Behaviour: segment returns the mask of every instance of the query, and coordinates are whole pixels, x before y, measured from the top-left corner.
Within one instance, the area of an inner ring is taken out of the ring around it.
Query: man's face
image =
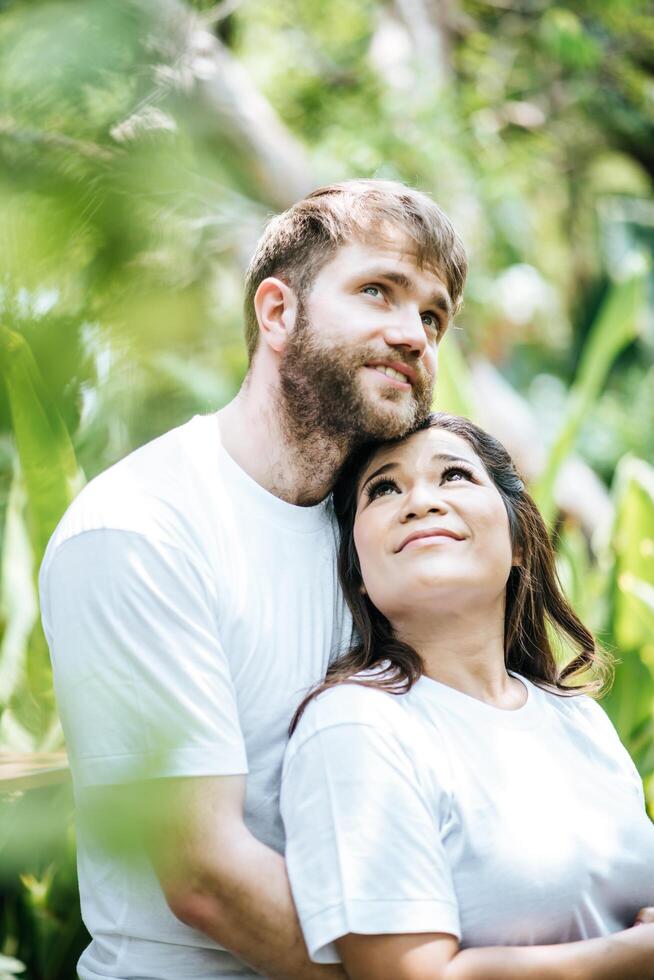
[[[355,242],[342,246],[317,276],[307,297],[298,304],[298,314],[280,365],[280,379],[290,420],[307,433],[314,429],[356,441],[393,438],[404,433],[430,411],[437,364],[438,345],[450,321],[452,303],[445,284],[436,268],[419,269],[404,237],[393,232],[377,244]]]

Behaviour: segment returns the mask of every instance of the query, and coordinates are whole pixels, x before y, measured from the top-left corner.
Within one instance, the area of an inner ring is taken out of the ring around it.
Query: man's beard
[[[279,370],[285,429],[290,437],[300,442],[321,436],[348,447],[368,441],[383,441],[401,437],[429,414],[433,395],[433,381],[417,358],[409,361],[398,350],[367,347],[345,348],[322,346],[316,330],[311,327],[304,306],[300,302],[293,332],[289,337]],[[416,379],[409,397],[406,391],[389,384],[375,394],[365,389],[360,373],[365,364],[381,361],[404,362],[413,370]]]

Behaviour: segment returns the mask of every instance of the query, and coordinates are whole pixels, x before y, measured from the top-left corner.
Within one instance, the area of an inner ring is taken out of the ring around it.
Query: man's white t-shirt
[[[338,962],[334,940],[346,934],[449,933],[459,938],[462,947],[535,945],[568,942],[612,933],[631,926],[640,907],[654,904],[654,826],[646,814],[640,777],[602,708],[587,696],[556,696],[521,678],[529,694],[523,707],[512,711],[499,709],[423,676],[406,695],[395,695],[353,684],[338,685],[310,702],[287,749],[282,780],[282,812],[287,834],[286,860],[293,893],[310,955],[317,962]]]
[[[187,927],[171,913],[152,868],[143,854],[121,861],[103,851],[83,813],[92,787],[163,777],[247,774],[246,823],[260,840],[282,853],[285,841],[279,810],[279,784],[288,724],[304,692],[324,675],[329,660],[350,642],[351,622],[338,586],[335,564],[336,528],[328,500],[314,507],[292,506],[267,492],[244,473],[221,446],[217,415],[197,417],[141,448],[90,482],[70,507],[51,540],[41,570],[41,601],[44,627],[52,658],[56,693],[68,749],[78,807],[78,866],[83,918],[94,940],[79,960],[81,980],[148,978],[159,980],[204,980],[257,975],[204,935]]]

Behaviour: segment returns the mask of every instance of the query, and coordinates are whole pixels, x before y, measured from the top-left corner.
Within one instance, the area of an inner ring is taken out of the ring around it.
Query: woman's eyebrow
[[[476,468],[479,468],[477,463],[472,460],[465,457],[444,453],[437,453],[432,457],[432,461],[437,460],[448,462],[463,462]],[[366,478],[362,484],[359,492],[362,492],[368,483],[377,476],[394,469],[399,465],[397,462],[389,461],[374,471]]]
[[[464,462],[477,468],[478,468],[478,464],[474,461],[466,457],[449,454],[436,454],[432,457],[432,461],[437,459],[450,462]]]
[[[367,484],[375,477],[383,473],[393,469],[397,467],[397,463],[391,461],[384,464],[376,470],[369,475],[361,485],[360,492],[364,489]]]

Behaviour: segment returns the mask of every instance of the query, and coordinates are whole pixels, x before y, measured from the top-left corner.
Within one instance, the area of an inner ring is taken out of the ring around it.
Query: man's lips
[[[397,554],[404,549],[406,545],[413,541],[421,538],[438,537],[447,537],[454,540],[459,541],[463,540],[463,537],[450,530],[443,528],[433,528],[431,529],[425,529],[416,531],[407,536],[401,543],[396,552]]]
[[[400,362],[381,360],[377,360],[375,361],[367,362],[365,366],[371,368],[385,367],[390,368],[405,376],[408,382],[412,385],[416,383],[416,374],[415,370],[404,363]],[[391,378],[390,380],[395,380]]]

